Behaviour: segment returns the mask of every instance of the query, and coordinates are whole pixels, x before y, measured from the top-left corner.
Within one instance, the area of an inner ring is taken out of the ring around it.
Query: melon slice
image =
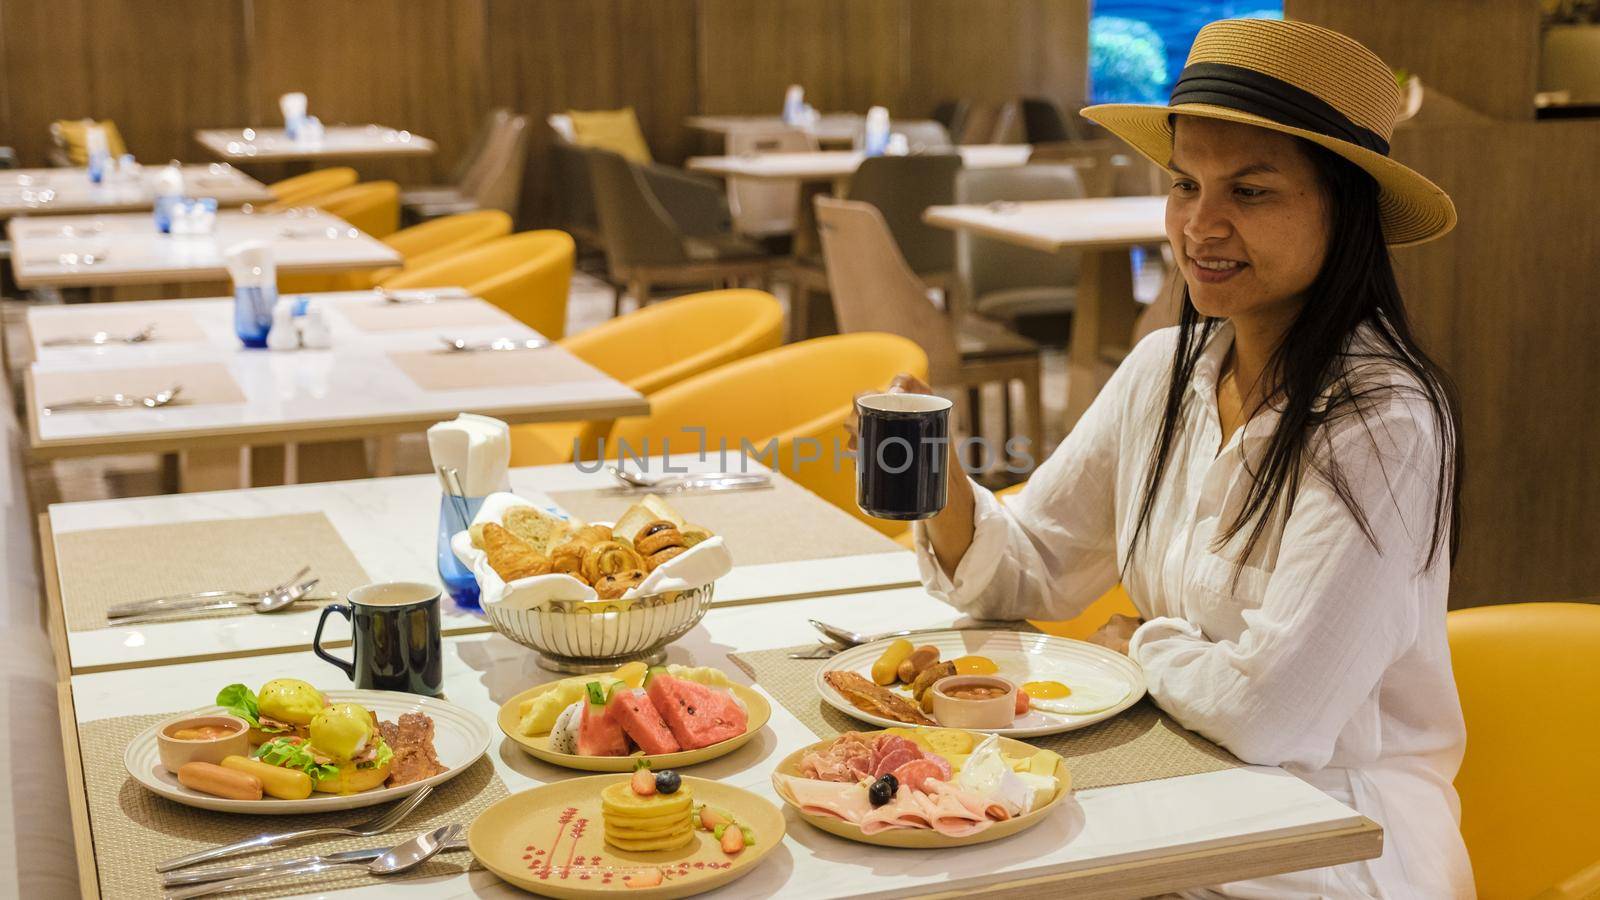
[[[651,755],[677,752],[682,748],[647,693],[641,690],[619,689],[613,692],[607,703],[607,715],[620,725],[625,734],[644,752]]]
[[[610,718],[607,714],[606,695],[599,682],[591,682],[586,686],[587,700],[579,723],[577,744],[579,754],[590,756],[625,756],[629,754],[627,738],[620,724]]]
[[[686,750],[700,749],[744,734],[747,727],[746,711],[730,695],[696,683],[653,672],[646,682],[647,693],[682,748]]]

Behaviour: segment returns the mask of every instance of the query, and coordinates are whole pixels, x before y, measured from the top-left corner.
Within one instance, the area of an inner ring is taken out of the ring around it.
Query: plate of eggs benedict
[[[272,679],[256,691],[243,684],[228,685],[218,692],[215,705],[172,717],[149,728],[128,744],[123,761],[130,775],[151,791],[180,803],[209,810],[261,814],[301,814],[351,809],[389,802],[455,777],[482,757],[492,736],[487,724],[473,714],[446,701],[405,693],[369,690],[322,690],[296,678]]]

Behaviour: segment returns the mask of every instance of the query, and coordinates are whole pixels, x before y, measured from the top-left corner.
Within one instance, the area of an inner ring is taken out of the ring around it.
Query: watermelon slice
[[[579,754],[591,756],[625,756],[629,754],[627,739],[621,725],[611,719],[607,714],[606,696],[600,682],[591,682],[586,686],[587,700],[580,720],[577,741]]]
[[[646,692],[683,750],[699,749],[742,735],[747,729],[747,714],[730,695],[702,685],[663,674],[647,679]]]
[[[607,703],[607,715],[622,728],[626,735],[646,753],[652,755],[678,752],[681,747],[649,696],[643,690],[619,689],[613,692]]]

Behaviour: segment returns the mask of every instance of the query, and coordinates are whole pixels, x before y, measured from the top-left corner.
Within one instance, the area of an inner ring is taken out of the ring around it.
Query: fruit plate
[[[1058,786],[1056,793],[1047,803],[1021,816],[993,823],[982,831],[958,837],[946,835],[932,829],[910,828],[893,828],[868,835],[858,825],[836,817],[808,812],[795,802],[781,785],[777,775],[802,777],[800,763],[809,753],[821,751],[832,743],[833,739],[822,741],[793,752],[774,768],[773,785],[779,796],[807,823],[830,834],[863,843],[896,848],[935,849],[958,847],[1004,839],[1033,827],[1048,819],[1071,793],[1071,775],[1064,761],[1056,754],[1010,738],[999,737],[1002,753],[1012,757],[1029,756],[1044,752],[1055,758],[1054,776]],[[986,736],[980,733],[969,732],[975,744]],[[884,731],[862,733],[874,739]]]
[[[931,645],[939,649],[941,661],[970,655],[987,657],[999,666],[997,674],[1018,683],[1053,680],[1069,687],[1079,696],[1079,703],[1074,705],[1071,696],[1043,703],[1062,704],[1064,709],[1086,710],[1049,712],[1035,699],[1029,712],[1015,719],[1011,727],[993,729],[993,733],[1010,737],[1033,737],[1074,730],[1108,719],[1135,705],[1147,691],[1141,667],[1126,656],[1094,644],[1042,634],[1005,631],[947,631],[917,636],[916,646]],[[820,666],[815,679],[816,689],[824,702],[857,719],[885,727],[895,727],[907,724],[858,709],[825,680],[826,673],[836,671],[853,671],[870,680],[872,665],[892,643],[885,641],[861,645],[839,653]],[[909,690],[902,685],[891,689],[911,701]]]
[[[738,822],[751,827],[757,841],[733,857],[724,853],[712,833],[695,829],[695,840],[683,849],[634,853],[617,849],[605,843],[600,791],[611,784],[629,781],[629,776],[604,775],[567,779],[501,799],[478,816],[468,831],[468,847],[482,864],[507,882],[536,894],[559,898],[592,898],[620,894],[645,900],[687,897],[720,887],[751,872],[784,838],[786,818],[776,805],[749,791],[691,776],[682,776],[680,790],[690,790],[695,804],[706,804],[730,811]],[[653,887],[629,887],[625,880],[630,877],[649,879],[659,871],[662,883]]]
[[[527,736],[520,733],[521,705],[526,701],[556,687],[560,682],[549,682],[518,694],[500,708],[497,721],[502,732],[531,756],[552,764],[582,771],[599,772],[633,772],[639,759],[647,760],[654,770],[686,767],[719,758],[744,746],[766,725],[771,715],[771,706],[763,694],[745,686],[734,684],[729,689],[745,706],[748,717],[746,731],[741,735],[700,749],[673,753],[648,755],[640,752],[627,756],[587,756],[557,752],[550,747],[550,735]]]
[[[407,693],[371,690],[331,690],[323,693],[330,703],[358,702],[383,721],[393,721],[406,712],[422,712],[434,720],[434,745],[439,762],[448,768],[443,773],[400,787],[381,788],[348,795],[316,794],[302,801],[267,798],[260,800],[234,800],[217,797],[182,786],[160,761],[157,740],[158,730],[176,719],[227,712],[220,707],[212,706],[178,715],[148,728],[127,745],[123,762],[130,775],[148,789],[164,797],[189,806],[222,812],[261,815],[294,815],[361,808],[401,799],[428,785],[438,785],[462,773],[486,752],[493,732],[477,715],[446,701]]]

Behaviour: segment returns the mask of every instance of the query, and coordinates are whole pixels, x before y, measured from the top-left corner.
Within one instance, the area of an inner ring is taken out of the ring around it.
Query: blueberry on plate
[[[658,794],[672,794],[677,792],[681,785],[681,777],[673,770],[664,770],[656,773],[656,786]]]

